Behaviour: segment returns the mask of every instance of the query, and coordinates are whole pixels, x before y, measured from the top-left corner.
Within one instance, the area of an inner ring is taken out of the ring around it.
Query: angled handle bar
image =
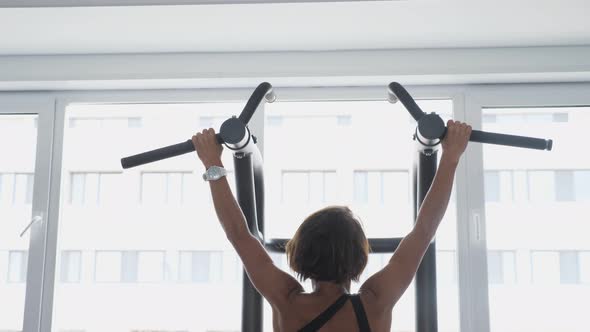
[[[216,134],[217,140],[220,144],[237,144],[244,140],[244,136],[250,134],[246,127],[251,118],[264,98],[269,102],[275,102],[276,96],[272,90],[272,85],[267,82],[262,82],[254,91],[237,119],[235,117],[227,120],[220,128],[220,133]],[[179,143],[127,157],[121,159],[121,166],[125,169],[177,156],[195,151],[192,141],[190,139],[184,142]]]
[[[407,91],[402,85],[396,82],[391,82],[388,87],[388,101],[391,103],[396,103],[398,100],[401,101],[404,106],[415,120],[419,121],[425,113],[422,111],[415,101]]]
[[[388,86],[388,101],[393,104],[399,100],[418,123],[418,133],[421,138],[425,138],[421,141],[435,141],[443,138],[446,131],[445,125],[438,115],[432,113],[428,114],[422,111],[415,101],[403,86],[396,82],[391,82]],[[524,136],[511,135],[473,130],[469,141],[492,144],[551,151],[553,143],[551,139],[543,139]]]

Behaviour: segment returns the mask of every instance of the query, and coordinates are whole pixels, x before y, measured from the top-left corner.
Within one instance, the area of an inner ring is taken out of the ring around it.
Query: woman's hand
[[[449,120],[447,123],[447,131],[445,136],[442,142],[443,152],[443,156],[450,159],[451,161],[458,162],[462,154],[465,150],[471,134],[472,128],[468,125],[464,123],[457,121]]]
[[[202,162],[206,169],[214,165],[218,166],[222,166],[221,159],[221,154],[223,150],[223,146],[218,143],[217,140],[215,130],[211,128],[205,129],[200,133],[198,133],[192,137],[192,141],[198,156]]]

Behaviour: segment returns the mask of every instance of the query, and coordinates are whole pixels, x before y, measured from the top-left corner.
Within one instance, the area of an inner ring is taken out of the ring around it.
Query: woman
[[[386,266],[365,281],[358,294],[349,295],[351,281],[358,281],[368,259],[369,245],[360,224],[347,207],[328,207],[309,216],[301,225],[287,247],[287,256],[290,267],[304,280],[311,279],[314,292],[307,294],[295,278],[276,267],[262,245],[248,230],[244,215],[234,198],[225,176],[209,182],[217,215],[228,239],[239,254],[250,280],[262,296],[270,303],[273,310],[273,325],[275,331],[317,331],[328,332],[367,331],[380,332],[390,331],[392,310],[411,282],[426,250],[434,235],[447,207],[458,162],[467,145],[471,132],[471,126],[450,120],[447,124],[447,133],[442,143],[443,151],[440,163],[432,185],[421,207],[413,230],[405,236]],[[194,135],[192,140],[198,155],[208,172],[223,167],[221,160],[222,146],[217,143],[213,128]]]

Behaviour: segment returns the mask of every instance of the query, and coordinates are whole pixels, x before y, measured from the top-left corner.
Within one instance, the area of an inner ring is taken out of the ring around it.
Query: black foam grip
[[[251,118],[259,105],[268,92],[272,89],[272,85],[268,82],[264,82],[259,84],[247,102],[243,110],[238,117],[240,121],[245,124],[248,124]]]
[[[388,87],[391,92],[401,101],[404,106],[408,111],[413,118],[417,121],[425,114],[416,103],[412,97],[402,85],[396,82],[391,82]]]
[[[194,146],[191,139],[184,142],[172,145],[149,151],[131,156],[127,157],[121,159],[121,166],[125,169],[138,166],[160,160],[188,153],[195,151]],[[218,143],[222,144],[223,140],[220,135],[221,134],[216,134],[216,136]]]
[[[473,130],[470,137],[470,141],[484,143],[501,145],[525,148],[543,150],[551,150],[552,146],[552,140],[521,136],[504,134],[485,132],[477,130]]]

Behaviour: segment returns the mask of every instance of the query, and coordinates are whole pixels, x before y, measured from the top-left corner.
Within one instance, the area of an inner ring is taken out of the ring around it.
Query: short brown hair
[[[286,248],[287,258],[290,266],[298,275],[301,280],[331,281],[339,284],[353,280],[357,282],[367,263],[369,250],[369,245],[360,222],[348,207],[342,206],[331,206],[320,210],[308,216],[300,226],[293,237],[287,244]]]

